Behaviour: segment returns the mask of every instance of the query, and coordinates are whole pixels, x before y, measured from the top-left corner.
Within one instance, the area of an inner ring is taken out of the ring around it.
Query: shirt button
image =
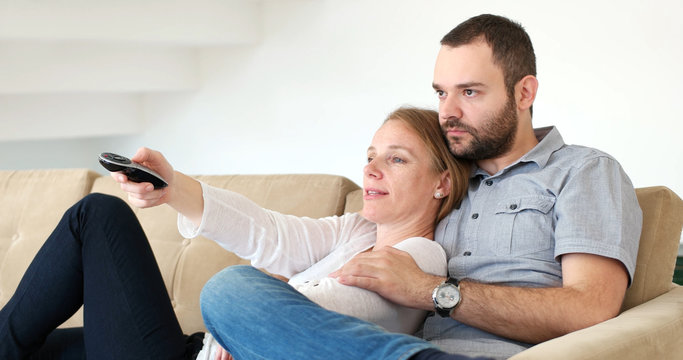
[[[517,207],[517,205],[515,204],[513,204],[508,207],[512,210],[515,210]]]
[[[479,216],[479,214],[477,213],[475,213],[471,215],[472,219],[477,219]]]
[[[484,183],[488,186],[492,186],[493,182],[492,180],[488,180]]]
[[[462,254],[465,256],[471,256],[471,252],[469,251],[467,251]]]

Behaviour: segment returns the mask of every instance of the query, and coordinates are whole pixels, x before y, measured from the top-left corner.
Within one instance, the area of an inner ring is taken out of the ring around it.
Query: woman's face
[[[397,120],[389,120],[376,132],[367,151],[368,163],[364,169],[364,203],[362,214],[365,218],[378,224],[389,224],[393,223],[408,224],[427,215],[433,221],[436,215],[440,202],[433,197],[439,186],[441,177],[433,169],[428,150],[422,141],[413,130],[402,122]]]

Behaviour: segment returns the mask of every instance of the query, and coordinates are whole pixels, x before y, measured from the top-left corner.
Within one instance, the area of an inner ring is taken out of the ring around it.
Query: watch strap
[[[444,282],[446,283],[450,283],[456,286],[456,287],[460,287],[459,286],[460,281],[456,278],[450,277]]]

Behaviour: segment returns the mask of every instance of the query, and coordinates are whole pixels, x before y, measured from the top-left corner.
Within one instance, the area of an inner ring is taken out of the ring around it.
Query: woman
[[[182,233],[205,234],[239,254],[253,259],[254,264],[275,273],[289,277],[306,294],[307,280],[317,278],[322,286],[335,286],[333,279],[324,279],[324,271],[333,271],[356,253],[405,244],[419,256],[422,244],[429,249],[427,259],[442,250],[424,240],[433,238],[434,224],[457,204],[466,190],[467,168],[453,160],[441,137],[436,112],[416,109],[400,109],[391,115],[377,133],[369,150],[364,182],[365,186],[363,217],[355,214],[318,220],[286,216],[263,210],[239,195],[210,187],[174,170],[161,154],[143,148],[132,158],[161,174],[169,183],[168,187],[155,191],[150,184],[129,183],[122,174],[112,174],[135,206],[146,207],[167,203],[180,213],[179,226]],[[13,296],[0,313],[0,357],[7,359],[25,358],[37,350],[48,336],[47,345],[39,351],[65,351],[55,348],[74,346],[68,350],[77,351],[81,343],[89,357],[122,359],[131,358],[176,359],[194,358],[200,345],[193,337],[182,336],[151,250],[135,217],[122,201],[101,195],[90,195],[69,210],[34,259]],[[272,257],[272,248],[254,238],[242,221],[246,220],[267,229],[284,226],[292,239],[288,244],[313,244],[301,259],[292,256]],[[84,329],[52,331],[82,304],[85,308]],[[291,236],[298,229],[311,229],[312,223],[324,228],[313,236]],[[238,202],[240,211],[223,212],[231,207],[222,201]],[[330,237],[329,230],[334,227],[346,231]],[[210,303],[210,291],[202,294],[204,304]],[[413,325],[395,324],[408,332]],[[341,248],[343,253],[327,257]],[[440,266],[445,270],[445,255]],[[356,301],[351,297],[346,304]],[[423,313],[413,317],[419,320]]]
[[[186,237],[193,237],[200,233],[270,272],[290,277],[289,284],[311,300],[325,308],[375,323],[390,331],[413,334],[423,323],[426,312],[392,303],[371,291],[342,285],[329,275],[359,253],[393,247],[409,254],[423,271],[436,275],[445,276],[447,272],[445,251],[433,240],[435,224],[450,212],[462,197],[467,185],[467,168],[454,160],[442,139],[436,112],[402,107],[391,114],[376,133],[368,150],[368,162],[364,170],[364,205],[361,213],[316,220],[285,216],[268,212],[242,201],[233,194],[206,188],[204,192],[205,206],[231,218],[271,225],[236,233],[225,226],[220,217],[204,217],[201,229],[181,229]],[[229,310],[230,304],[224,301],[224,279],[236,271],[248,272],[252,270],[235,267],[217,275],[206,285],[202,293],[202,309],[206,321],[209,313],[219,314]],[[299,234],[315,234],[313,244],[302,242]],[[254,238],[253,232],[261,233],[258,244],[243,240]],[[207,327],[212,330],[214,324],[207,322]],[[266,220],[275,215],[275,221]]]

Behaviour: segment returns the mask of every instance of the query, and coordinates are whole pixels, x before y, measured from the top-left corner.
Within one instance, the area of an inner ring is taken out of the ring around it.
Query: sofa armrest
[[[537,359],[614,359],[624,360],[633,359],[680,359],[683,354],[683,342],[680,337],[683,332],[683,287],[675,286],[669,292],[624,312],[615,318],[596,325],[534,346],[510,358],[514,360]]]

